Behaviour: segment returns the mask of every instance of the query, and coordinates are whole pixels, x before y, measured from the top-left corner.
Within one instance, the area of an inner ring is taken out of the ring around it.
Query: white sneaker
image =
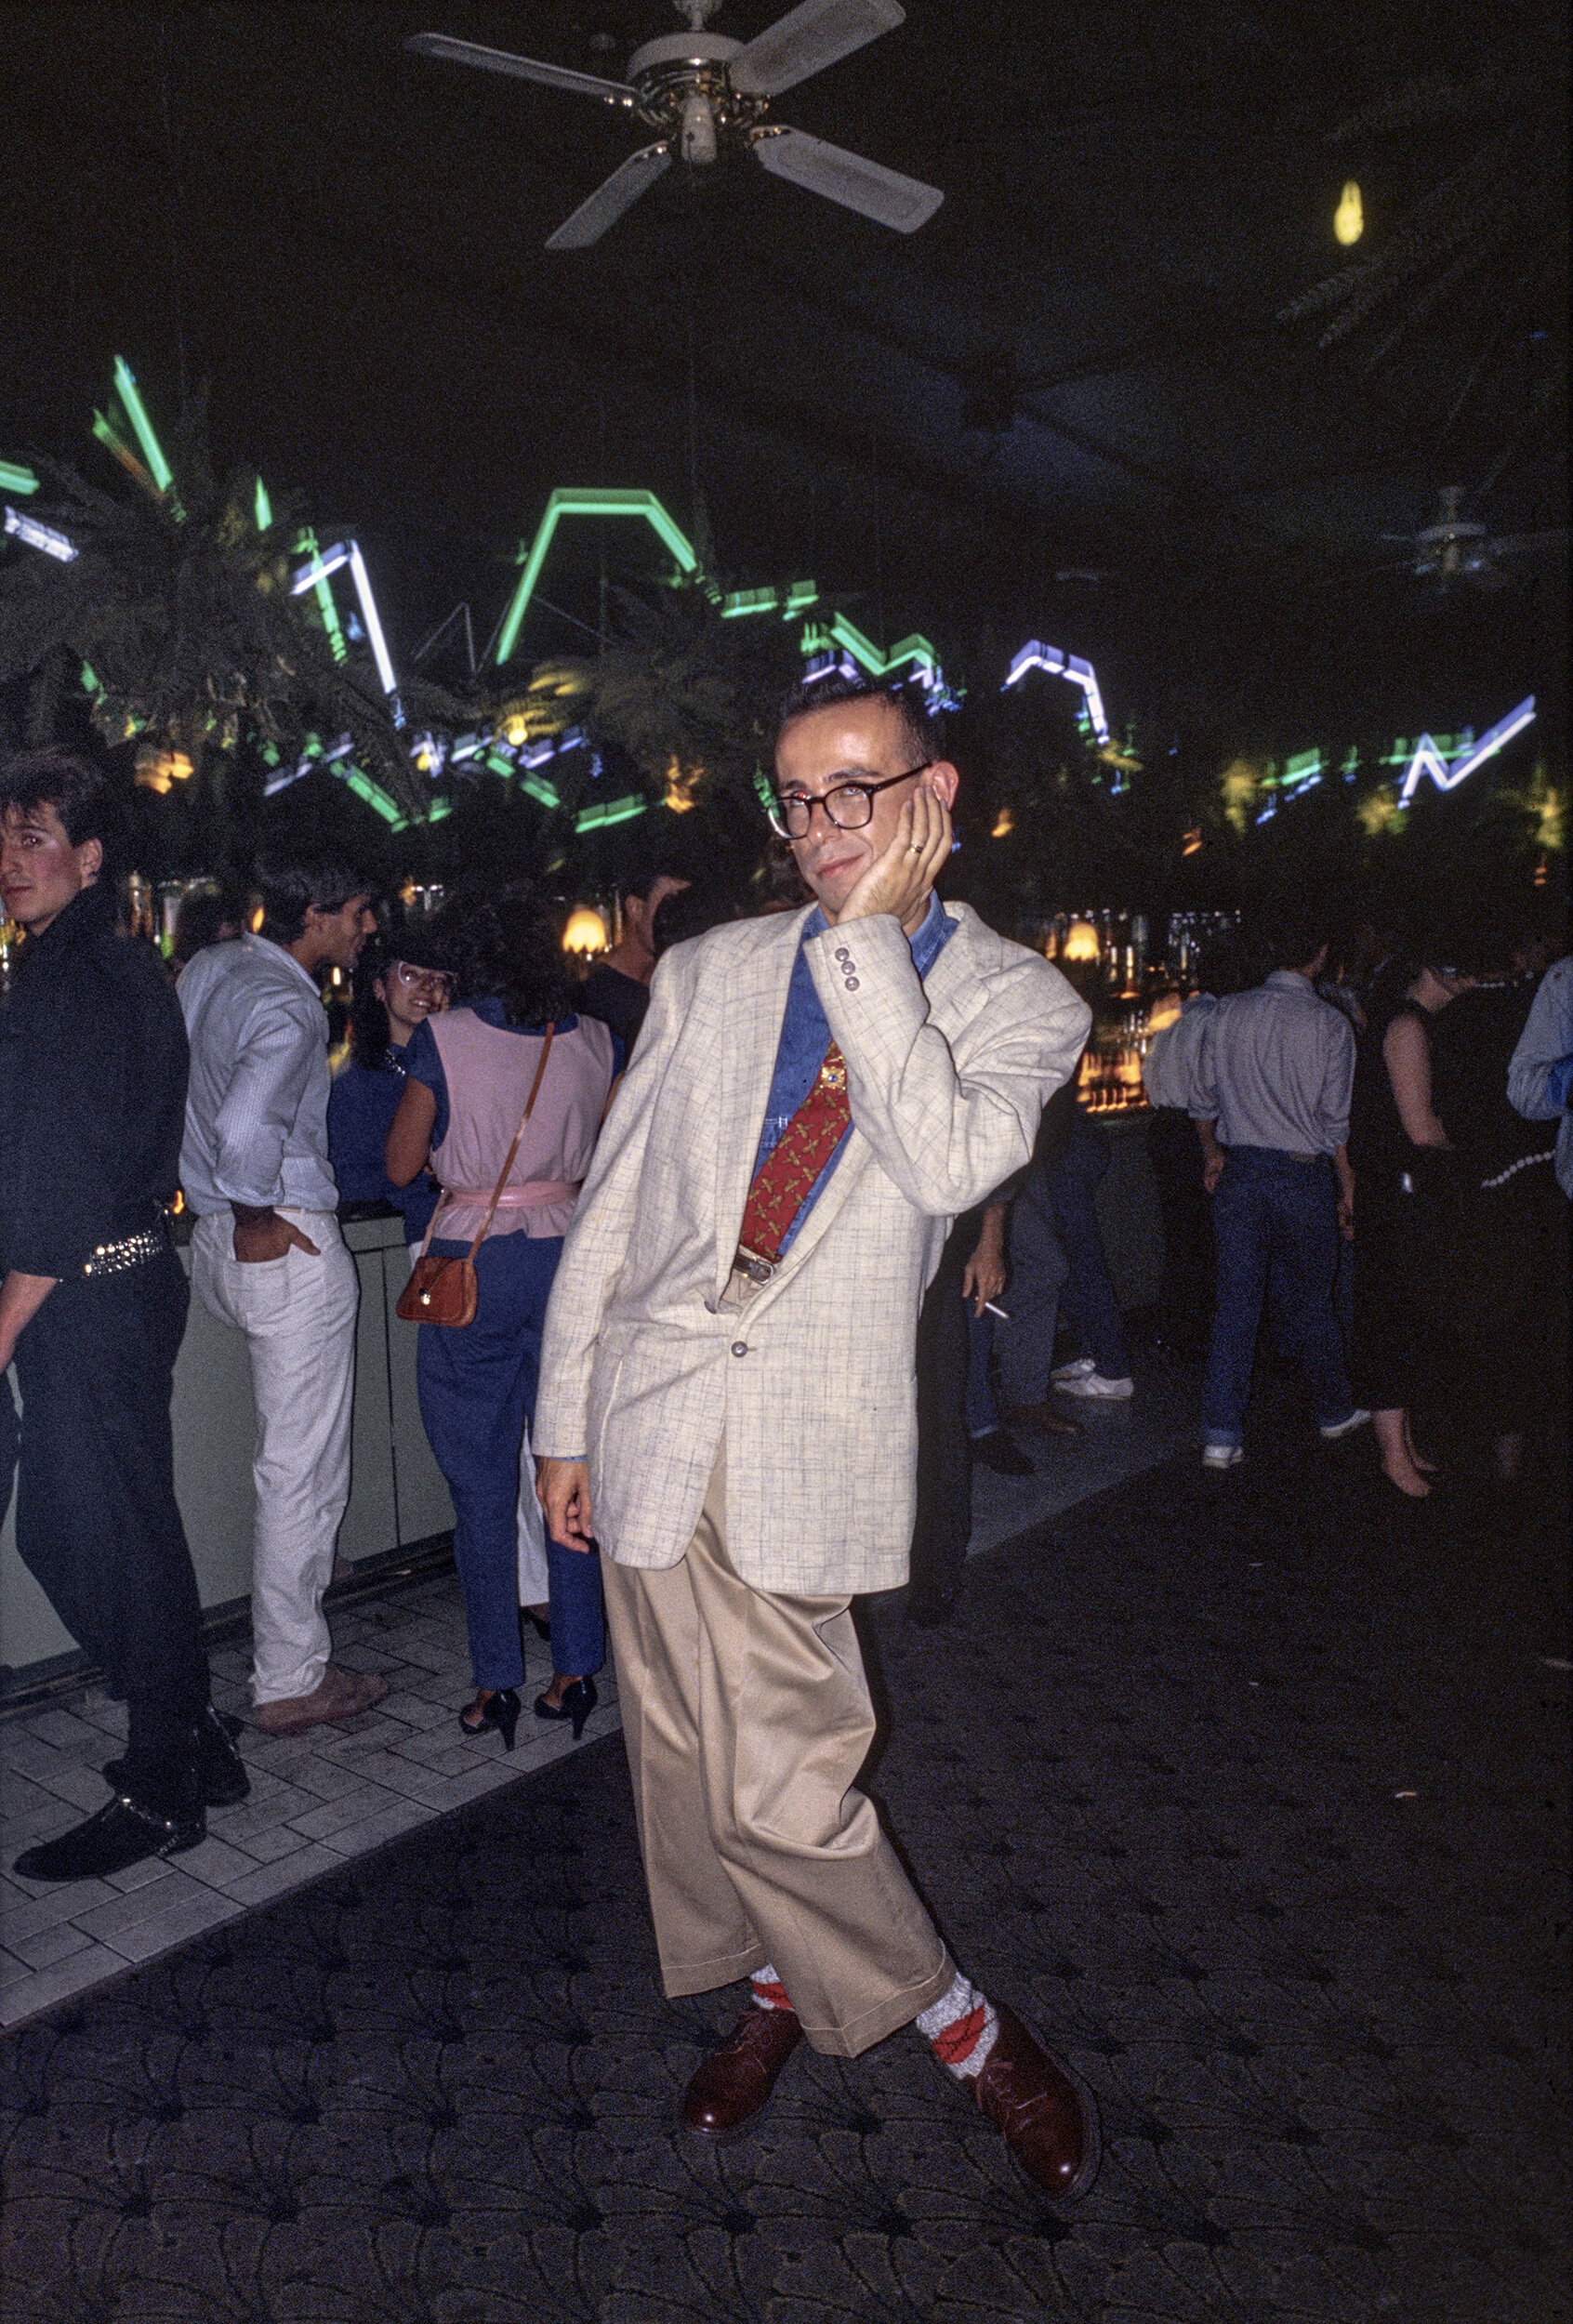
[[[1371,1413],[1366,1408],[1355,1408],[1348,1417],[1336,1424],[1319,1426],[1319,1433],[1324,1440],[1332,1442],[1352,1433],[1370,1420]]]
[[[1132,1397],[1134,1391],[1133,1380],[1130,1377],[1113,1378],[1103,1376],[1094,1369],[1066,1377],[1054,1376],[1054,1384],[1059,1393],[1075,1397],[1121,1400]]]
[[[1201,1458],[1203,1469],[1209,1471],[1225,1472],[1243,1461],[1243,1447],[1219,1443],[1207,1443],[1203,1448]]]
[[[1095,1360],[1090,1355],[1084,1355],[1052,1369],[1050,1377],[1054,1383],[1062,1385],[1069,1380],[1083,1378],[1095,1370]]]

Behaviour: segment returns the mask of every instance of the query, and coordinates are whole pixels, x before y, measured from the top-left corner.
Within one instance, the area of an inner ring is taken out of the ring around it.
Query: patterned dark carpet
[[[1062,2219],[1022,2185],[992,2133],[908,2032],[850,2065],[799,2054],[758,2134],[712,2155],[674,2132],[678,2093],[738,1997],[667,2006],[656,1992],[621,1745],[615,1737],[22,2031],[0,2049],[7,2220],[1,2282],[7,2324],[698,2324],[741,2318],[777,2324],[1010,2324],[1027,2318],[1553,2324],[1566,2314],[1565,2092],[1566,1692],[1558,1525],[1469,1501],[1410,1523],[1377,1505],[1367,1450],[1330,1458],[1287,1433],[1210,1493],[1187,1456],[974,1565],[956,1628],[916,1635],[887,1604],[870,1617],[891,1738],[871,1779],[960,1959],[1071,2054],[1102,2096],[1107,2160],[1091,2199]]]

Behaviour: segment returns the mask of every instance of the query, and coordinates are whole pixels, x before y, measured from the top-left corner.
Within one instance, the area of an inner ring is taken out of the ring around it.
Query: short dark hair
[[[632,896],[647,903],[654,886],[663,878],[681,881],[686,885],[692,876],[673,856],[666,854],[642,858],[637,863],[631,875],[624,878],[618,884],[623,898]]]
[[[126,824],[124,801],[108,768],[59,745],[7,753],[0,763],[0,816],[14,809],[26,818],[45,806],[54,809],[73,848],[97,838],[104,852],[99,879],[111,880],[120,867]]]
[[[796,682],[783,698],[778,711],[774,741],[777,745],[787,727],[799,719],[832,706],[870,701],[886,703],[897,713],[910,745],[926,766],[945,757],[946,748],[943,717],[930,709],[922,694],[911,684],[893,688],[880,686],[862,676],[851,677],[838,668],[817,677],[809,677]]]
[[[358,894],[374,892],[376,884],[364,869],[336,856],[274,853],[258,859],[253,878],[262,905],[261,935],[285,946],[303,934],[307,910],[334,913]]]
[[[1314,894],[1284,896],[1262,905],[1247,933],[1249,945],[1255,950],[1265,970],[1303,969],[1331,939],[1335,913],[1328,901]]]

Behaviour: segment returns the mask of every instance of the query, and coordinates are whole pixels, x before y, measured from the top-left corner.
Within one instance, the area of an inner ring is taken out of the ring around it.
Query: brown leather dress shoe
[[[761,2009],[750,2003],[727,2039],[705,2058],[690,2082],[681,2107],[681,2123],[694,2134],[711,2139],[727,2138],[751,2122],[766,2106],[784,2064],[802,2037],[799,2017],[791,2010]]]
[[[1064,2064],[1046,2053],[1013,2013],[1000,2005],[998,2035],[975,2085],[979,2108],[995,2123],[1021,2168],[1035,2185],[1062,2202],[1077,2200],[1091,2189],[1102,2159],[1098,2118],[1092,2095]]]
[[[1005,1407],[1005,1419],[1015,1426],[1036,1428],[1048,1435],[1075,1436],[1083,1433],[1080,1423],[1061,1414],[1050,1401],[1040,1403]]]

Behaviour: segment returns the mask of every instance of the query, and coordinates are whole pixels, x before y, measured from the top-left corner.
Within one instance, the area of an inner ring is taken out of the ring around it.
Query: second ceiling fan
[[[945,197],[940,191],[833,144],[762,118],[772,99],[905,21],[898,0],[806,0],[747,45],[705,30],[720,0],[676,0],[690,30],[647,42],[630,57],[626,82],[616,82],[435,33],[412,34],[405,46],[417,54],[474,66],[591,97],[632,113],[662,136],[628,157],[547,241],[548,250],[579,249],[593,244],[678,158],[693,168],[707,168],[726,153],[749,151],[765,170],[902,232],[912,232],[930,218]]]

